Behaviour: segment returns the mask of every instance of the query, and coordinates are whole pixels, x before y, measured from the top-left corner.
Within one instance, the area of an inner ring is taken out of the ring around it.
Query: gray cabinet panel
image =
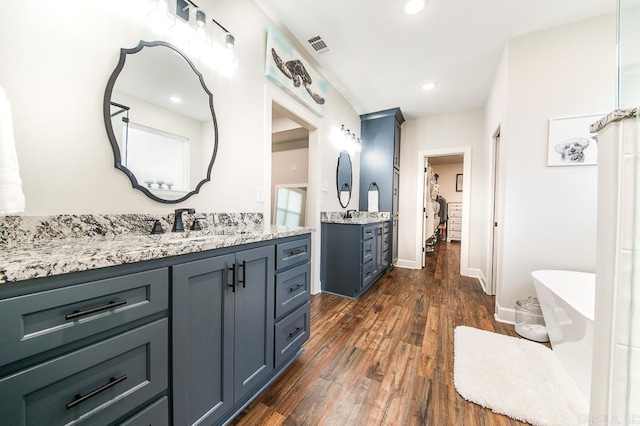
[[[289,270],[276,274],[275,294],[276,302],[275,304],[276,310],[275,314],[276,318],[280,318],[299,306],[309,300],[310,290],[310,263],[306,263]]]
[[[286,268],[309,261],[310,260],[311,246],[311,238],[304,238],[296,240],[277,244],[276,247],[276,269],[280,270]]]
[[[234,401],[239,401],[265,379],[273,369],[273,326],[275,293],[274,288],[274,259],[273,246],[237,252],[236,259],[238,270],[237,279],[238,283],[235,295],[234,318]]]
[[[308,301],[307,303],[299,308],[291,314],[275,325],[275,365],[279,365],[298,352],[304,342],[308,340],[310,333],[310,305]]]
[[[86,421],[91,424],[107,424],[126,414],[167,388],[168,382],[168,320],[163,319],[33,367],[0,380],[0,410],[2,421],[12,425],[60,425]]]
[[[231,254],[173,266],[173,324],[172,328],[173,336],[173,416],[175,425],[191,424],[200,421],[210,425],[222,417],[233,406],[233,321],[233,293],[230,287],[234,278],[231,269],[235,262],[235,255]]]
[[[154,270],[102,280],[1,300],[0,307],[0,366],[60,346],[166,309],[168,305],[168,273],[166,268]]]
[[[169,401],[168,397],[162,397],[162,398],[125,421],[118,424],[121,426],[169,426]]]
[[[322,223],[322,233],[321,278],[323,291],[351,297],[357,297],[371,285],[388,268],[388,252],[383,241],[384,235],[384,223],[368,224],[369,225]]]

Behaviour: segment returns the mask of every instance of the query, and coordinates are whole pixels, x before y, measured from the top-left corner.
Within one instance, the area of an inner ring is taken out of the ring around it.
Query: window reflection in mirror
[[[306,202],[307,187],[277,187],[275,221],[275,225],[298,226],[305,226]]]
[[[187,58],[171,45],[163,42],[142,42],[135,49],[122,49],[120,62],[110,81],[112,85],[107,88],[110,118],[108,124],[113,132],[112,145],[116,151],[116,167],[125,169],[134,186],[159,202],[177,202],[182,201],[197,192],[200,186],[210,179],[211,170],[217,149],[217,127],[210,93],[204,84],[201,75]]]

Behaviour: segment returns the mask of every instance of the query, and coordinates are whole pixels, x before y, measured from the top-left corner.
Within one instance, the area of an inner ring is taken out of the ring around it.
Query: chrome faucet
[[[175,212],[175,216],[173,226],[172,228],[172,232],[182,232],[184,231],[184,227],[182,219],[182,212],[186,212],[190,214],[195,214],[195,209],[191,208],[184,208],[182,209],[176,209]]]
[[[357,212],[355,211],[357,210],[347,210],[345,216],[345,218],[353,218],[353,213]]]

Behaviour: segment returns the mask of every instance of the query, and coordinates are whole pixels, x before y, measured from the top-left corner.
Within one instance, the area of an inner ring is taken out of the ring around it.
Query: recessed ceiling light
[[[434,89],[437,85],[437,83],[427,83],[422,86],[422,88],[423,90],[428,91]]]
[[[412,15],[419,13],[426,5],[426,1],[424,0],[405,0],[404,4],[403,5],[403,10],[405,14]]]
[[[170,96],[169,98],[171,102],[176,103],[181,103],[182,101],[180,97],[174,96]]]

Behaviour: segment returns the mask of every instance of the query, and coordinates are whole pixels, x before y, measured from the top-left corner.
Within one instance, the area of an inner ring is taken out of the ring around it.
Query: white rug
[[[526,340],[459,325],[454,331],[454,382],[456,390],[464,399],[480,405],[500,414],[535,425],[574,425],[583,424],[589,413],[589,405],[586,399],[553,352],[544,345]]]

